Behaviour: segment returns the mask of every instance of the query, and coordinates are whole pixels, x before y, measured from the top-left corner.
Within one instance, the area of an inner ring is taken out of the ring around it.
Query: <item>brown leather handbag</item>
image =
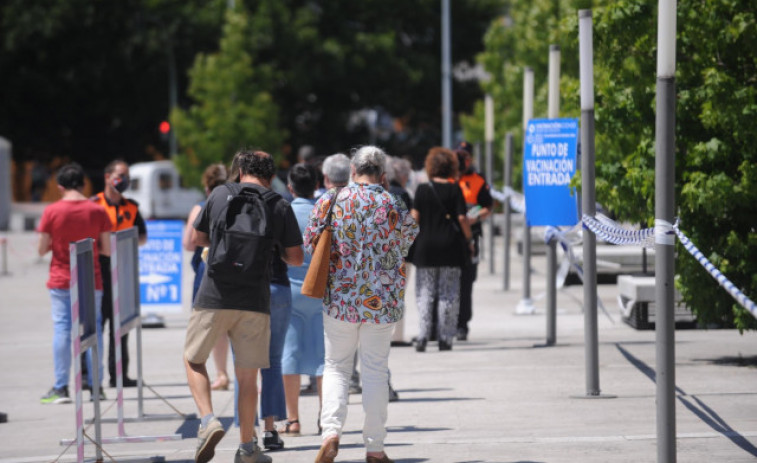
[[[328,283],[329,270],[332,238],[333,231],[330,224],[333,210],[339,190],[337,190],[332,199],[323,230],[313,239],[314,243],[314,249],[308,270],[304,279],[301,289],[301,294],[312,298],[321,299],[324,297]]]

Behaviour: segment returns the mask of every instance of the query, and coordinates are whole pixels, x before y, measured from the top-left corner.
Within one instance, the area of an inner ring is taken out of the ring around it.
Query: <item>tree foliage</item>
[[[441,112],[441,61],[440,2],[436,0],[421,0],[410,2],[403,0],[335,0],[321,1],[299,0],[258,0],[248,2],[251,18],[250,50],[255,61],[269,64],[274,71],[274,97],[281,109],[282,122],[290,134],[289,143],[293,148],[306,144],[313,145],[319,154],[329,154],[373,141],[382,145],[392,154],[413,156],[422,159],[429,147],[440,142]],[[474,62],[475,54],[482,50],[481,38],[491,19],[502,10],[505,0],[470,0],[463,2],[451,2],[452,30],[452,58],[454,63]],[[395,127],[378,134],[371,134],[364,125],[350,127],[350,114],[364,108],[380,108],[395,118]],[[455,81],[453,90],[454,108],[466,112],[481,93],[475,81]]]
[[[47,161],[54,157],[67,157],[97,171],[116,156],[134,163],[167,154],[167,141],[162,139],[157,126],[169,113],[169,71],[172,54],[178,81],[179,105],[186,110],[197,101],[188,93],[188,71],[194,64],[196,54],[218,50],[227,0],[126,0],[93,2],[89,0],[7,0],[0,3],[0,91],[0,133],[14,143],[14,159]],[[237,6],[246,8],[249,24],[242,48],[251,58],[256,80],[279,106],[279,129],[288,134],[281,146],[268,148],[293,158],[299,145],[314,145],[318,154],[327,154],[370,142],[381,144],[393,154],[421,156],[440,139],[441,49],[439,0],[236,0]],[[481,38],[493,17],[501,12],[507,0],[470,0],[452,2],[452,64],[471,63],[483,46]],[[454,110],[467,112],[481,93],[476,81],[453,81]],[[354,122],[354,113],[366,108],[377,109],[387,116],[379,130],[368,130],[367,124]],[[247,140],[248,145],[269,143],[264,140]],[[181,140],[184,147],[192,141]]]
[[[753,123],[757,107],[757,23],[751,0],[711,2],[700,0],[679,0],[677,41],[676,178],[676,203],[681,229],[732,282],[753,298],[757,295],[757,235],[754,222],[757,212],[757,134]],[[596,189],[598,201],[623,220],[652,226],[654,213],[654,173],[656,66],[656,0],[608,0],[594,2],[594,65],[596,104]],[[537,92],[535,117],[545,109],[546,94],[546,65],[548,44],[557,42],[563,49],[561,90],[563,97],[561,116],[578,117],[579,99],[577,75],[577,10],[575,2],[542,0],[531,2],[513,2],[510,14],[512,25],[494,23],[486,35],[486,50],[479,58],[494,77],[484,88],[498,98],[498,136],[509,130],[521,134],[522,66],[533,66],[536,71]],[[677,284],[687,305],[696,313],[701,324],[736,325],[740,330],[757,328],[755,318],[737,304],[679,244],[676,263]],[[465,120],[466,133],[473,137],[482,133],[482,112],[478,104],[475,113]]]
[[[250,31],[247,14],[242,7],[227,13],[219,50],[212,54],[199,54],[189,74],[190,82],[188,93],[194,102],[187,110],[177,108],[170,114],[183,154],[175,160],[187,184],[199,185],[202,172],[207,165],[216,162],[228,162],[236,151],[242,148],[257,148],[269,152],[276,157],[283,142],[285,134],[279,127],[278,107],[270,94],[272,72],[269,66],[255,64],[245,48],[246,38]]]
[[[41,1],[7,0],[0,4],[0,69],[0,133],[14,144],[14,159],[48,161],[54,157],[66,157],[100,173],[92,178],[100,179],[102,167],[117,156],[132,161],[145,159],[166,149],[160,138],[157,125],[168,116],[169,101],[168,57],[172,51],[178,69],[188,69],[197,52],[216,45],[226,1],[127,0],[94,2],[87,0]],[[184,85],[184,71],[179,71],[178,78],[180,93]]]
[[[566,75],[577,74],[578,64],[572,57],[576,55],[577,45],[569,30],[562,25],[570,21],[576,10],[585,6],[589,0],[536,0],[528,2],[512,1],[506,13],[493,21],[484,37],[485,49],[478,57],[478,62],[482,64],[491,77],[489,81],[482,83],[482,90],[493,96],[495,120],[495,147],[501,147],[508,132],[514,135],[514,185],[519,186],[521,182],[521,167],[518,162],[522,154],[523,110],[523,83],[525,67],[533,69],[535,82],[534,117],[546,117],[547,105],[547,82],[549,46],[556,45],[560,47],[562,59],[562,74],[561,91],[563,98],[560,110],[561,117],[574,117],[578,108],[576,99],[566,98],[565,94],[576,90]],[[461,122],[467,139],[484,140],[484,104],[478,101],[472,114],[461,116]],[[497,158],[497,164],[503,160]],[[502,171],[498,167],[495,172]]]

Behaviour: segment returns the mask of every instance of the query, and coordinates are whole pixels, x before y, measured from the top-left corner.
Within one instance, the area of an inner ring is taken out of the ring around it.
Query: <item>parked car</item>
[[[174,164],[170,161],[154,161],[134,164],[129,167],[131,180],[129,189],[125,192],[125,196],[138,202],[140,212],[145,219],[186,219],[192,207],[204,198],[203,194],[197,189],[184,188],[181,184],[180,177]]]

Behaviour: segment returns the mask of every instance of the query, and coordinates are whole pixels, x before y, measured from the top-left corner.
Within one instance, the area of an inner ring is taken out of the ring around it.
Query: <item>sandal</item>
[[[286,420],[284,428],[278,428],[278,434],[286,436],[300,436],[300,432],[298,428],[298,430],[294,430],[291,428],[295,425],[299,426],[300,424],[298,418],[293,420]]]

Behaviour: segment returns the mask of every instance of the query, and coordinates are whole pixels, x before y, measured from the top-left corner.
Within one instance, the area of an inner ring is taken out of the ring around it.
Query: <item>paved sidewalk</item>
[[[600,389],[616,398],[586,400],[581,286],[570,286],[558,292],[557,346],[535,347],[545,341],[544,256],[533,259],[532,292],[538,312],[528,317],[513,314],[521,295],[521,260],[513,248],[511,291],[502,291],[501,259],[498,273],[490,276],[488,261],[480,264],[469,342],[457,342],[451,352],[438,352],[433,342],[425,354],[408,347],[393,347],[390,361],[392,381],[402,400],[389,405],[387,453],[398,462],[492,462],[595,463],[656,461],[655,340],[654,331],[637,331],[620,322],[614,285],[600,285],[599,294],[614,322],[599,311]],[[75,449],[58,446],[59,439],[74,437],[74,405],[40,405],[39,399],[52,385],[52,329],[49,298],[44,286],[49,261],[36,259],[34,233],[9,233],[9,276],[0,276],[0,372],[0,412],[8,413],[8,423],[0,424],[0,463],[75,461]],[[678,462],[757,462],[757,334],[728,330],[680,330],[676,332]],[[185,379],[181,358],[189,307],[182,314],[167,316],[167,328],[143,330],[144,380],[182,413],[196,413]],[[131,436],[181,433],[183,441],[104,445],[114,462],[159,456],[170,462],[193,462],[197,420],[186,420],[176,419],[125,424]],[[316,433],[317,397],[304,395],[301,400],[303,437],[285,438],[287,449],[272,454],[275,462],[313,462],[320,440]],[[361,434],[362,412],[360,396],[351,395],[347,425],[337,462],[365,462]],[[218,447],[214,461],[231,462],[238,442],[238,430],[232,426]],[[228,427],[233,415],[233,391],[214,393],[214,407]],[[405,330],[407,340],[417,333],[417,317],[411,283]],[[146,389],[145,411],[149,414],[170,414],[172,409]],[[116,418],[115,389],[105,388],[109,400],[102,404],[105,418]],[[136,390],[127,389],[125,402],[127,418],[136,416]],[[115,423],[103,424],[103,437],[117,435]],[[136,372],[135,335],[131,334],[132,374]],[[85,403],[85,417],[92,417],[92,404]],[[94,458],[94,447],[86,446],[87,459]],[[188,295],[190,274],[185,278]],[[720,291],[713,281],[712,291]]]

